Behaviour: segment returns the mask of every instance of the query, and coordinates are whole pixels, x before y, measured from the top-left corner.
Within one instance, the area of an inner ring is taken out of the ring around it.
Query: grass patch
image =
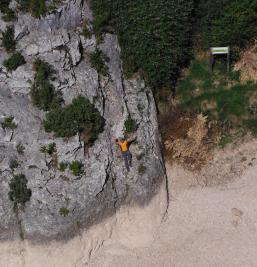
[[[83,169],[83,165],[80,161],[74,160],[76,161],[72,161],[69,166],[70,171],[71,171],[74,176],[79,176],[83,174],[84,173]]]
[[[67,207],[63,207],[59,209],[59,214],[64,217],[68,216],[69,212],[69,209],[65,208]]]
[[[251,112],[252,108],[251,100],[254,96],[257,89],[257,84],[253,82],[240,83],[239,78],[239,73],[234,71],[227,73],[225,67],[225,65],[220,62],[216,64],[213,75],[208,72],[208,65],[207,61],[194,61],[191,65],[187,74],[179,83],[177,89],[177,98],[179,103],[179,107],[184,111],[206,114],[210,120],[216,120],[223,124],[225,124],[231,128],[237,129],[243,126],[246,127],[254,132],[254,120],[256,116]],[[253,106],[257,106],[256,102]]]
[[[67,163],[69,162],[65,162],[63,161],[59,163],[59,170],[62,172],[64,172],[67,168],[69,164]]]
[[[42,146],[40,149],[40,152],[47,154],[52,155],[57,152],[56,147],[56,143],[51,143],[46,146]]]
[[[13,130],[17,128],[17,123],[16,125],[14,121],[13,123],[14,117],[12,116],[8,116],[10,117],[5,117],[4,122],[1,123],[2,128],[5,129],[9,129]]]
[[[25,60],[21,53],[20,52],[16,52],[14,53],[7,59],[3,62],[3,64],[7,69],[9,71],[15,70],[21,65],[25,64]]]

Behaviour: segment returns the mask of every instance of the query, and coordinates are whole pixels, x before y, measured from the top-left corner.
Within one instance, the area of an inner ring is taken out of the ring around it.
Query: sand
[[[219,176],[219,183],[209,183],[213,186],[207,186],[200,182],[197,175],[184,170],[181,166],[173,165],[167,165],[169,196],[168,200],[164,184],[160,192],[152,201],[149,206],[142,209],[133,207],[122,209],[113,217],[83,233],[65,244],[53,243],[46,246],[33,246],[27,242],[7,242],[0,244],[0,266],[7,267],[80,267],[84,266],[95,267],[151,267],[155,266],[166,267],[253,267],[257,267],[257,141],[251,141],[237,147],[233,147],[216,153],[216,162],[212,168],[206,168],[206,174],[214,168],[222,170],[223,163],[231,172],[225,175],[221,181]],[[233,168],[235,161],[237,168]]]

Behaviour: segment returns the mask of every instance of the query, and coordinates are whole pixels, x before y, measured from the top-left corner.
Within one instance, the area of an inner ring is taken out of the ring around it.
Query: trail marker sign
[[[211,73],[213,71],[214,57],[216,55],[227,55],[227,71],[229,71],[230,67],[230,51],[229,47],[211,47],[210,52],[210,69]]]

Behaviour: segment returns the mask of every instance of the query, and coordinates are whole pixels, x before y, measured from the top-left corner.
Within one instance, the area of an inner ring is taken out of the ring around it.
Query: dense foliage
[[[115,30],[118,34],[121,47],[125,73],[129,76],[135,72],[140,71],[145,78],[153,87],[158,88],[166,86],[172,87],[177,78],[180,69],[188,60],[191,53],[191,47],[190,43],[192,26],[191,17],[193,10],[193,0],[172,1],[162,0],[138,0],[134,1],[116,0],[92,0],[91,3],[95,18],[94,23],[94,30],[98,36],[103,32]]]
[[[60,106],[63,100],[62,99],[60,92],[56,92],[53,85],[52,85],[51,81],[54,77],[54,71],[52,67],[46,62],[42,60],[38,59],[34,62],[34,66],[36,73],[34,79],[34,83],[31,90],[31,95],[33,103],[36,106],[40,109],[47,111],[56,107]]]
[[[226,46],[237,47],[241,48],[246,46],[249,40],[257,36],[257,1],[255,0],[201,0],[199,8],[199,26],[198,30],[202,33],[203,40],[203,44],[207,47],[212,46]]]
[[[8,71],[12,70],[16,70],[19,66],[25,64],[25,60],[21,53],[17,52],[14,53],[7,59],[3,62],[3,64],[7,69]]]
[[[5,31],[2,32],[2,38],[1,36],[2,44],[6,50],[7,52],[11,51],[15,49],[16,43],[14,39],[14,31],[13,27],[9,26],[8,26]]]
[[[87,142],[92,143],[97,139],[98,134],[103,131],[105,122],[103,117],[102,117],[97,109],[91,104],[89,100],[81,96],[78,97],[73,99],[72,103],[69,105],[64,107],[60,107],[52,110],[46,115],[46,119],[44,122],[45,131],[50,132],[54,132],[57,137],[71,137],[76,135],[77,133],[82,134],[86,133],[89,137]]]
[[[9,199],[14,202],[14,207],[18,206],[17,205],[17,204],[21,204],[23,206],[26,202],[30,200],[31,195],[31,191],[28,187],[27,189],[27,180],[24,174],[17,174],[19,175],[14,175],[9,184],[10,189],[9,194]]]

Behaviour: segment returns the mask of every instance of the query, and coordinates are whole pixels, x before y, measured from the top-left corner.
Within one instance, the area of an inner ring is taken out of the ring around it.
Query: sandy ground
[[[80,267],[84,266],[97,267],[184,267],[257,267],[257,141],[252,141],[245,144],[216,153],[212,165],[203,170],[200,176],[186,171],[179,166],[167,166],[169,193],[169,200],[167,201],[165,186],[162,187],[160,193],[153,200],[149,206],[143,209],[133,208],[125,208],[117,213],[117,215],[96,226],[65,244],[51,244],[35,247],[26,242],[7,242],[0,245],[0,267]],[[207,176],[218,180],[204,183],[202,178]],[[167,202],[169,205],[167,213],[165,213]]]

